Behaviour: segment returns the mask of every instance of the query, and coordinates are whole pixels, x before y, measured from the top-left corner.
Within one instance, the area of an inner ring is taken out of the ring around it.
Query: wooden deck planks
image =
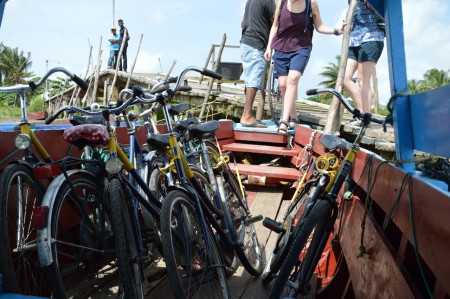
[[[270,288],[263,285],[260,278],[256,278],[247,273],[245,269],[240,265],[235,274],[227,280],[232,291],[232,298],[267,298],[270,290]],[[281,190],[268,189],[258,192],[254,201],[250,208],[252,215],[261,215],[273,218],[275,218],[279,212],[280,206],[282,203],[282,194]],[[262,222],[256,222],[255,226],[259,241],[261,246],[265,252],[263,256],[264,260],[264,265],[268,255],[266,248],[273,248],[269,242],[270,232],[267,228],[263,227]]]

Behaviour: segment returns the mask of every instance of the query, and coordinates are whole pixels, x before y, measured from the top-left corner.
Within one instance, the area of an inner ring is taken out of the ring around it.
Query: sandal
[[[286,121],[282,120],[279,121],[278,134],[283,135],[288,135],[289,125]],[[281,125],[283,125],[287,128],[281,128]]]
[[[299,124],[299,118],[297,117],[295,118],[290,118],[289,121],[289,130],[292,130],[296,128],[297,124]]]

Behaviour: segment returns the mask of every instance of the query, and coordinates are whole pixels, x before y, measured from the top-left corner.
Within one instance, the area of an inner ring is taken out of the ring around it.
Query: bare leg
[[[371,87],[370,82],[371,76],[375,67],[376,63],[372,61],[361,62],[362,83],[361,90],[362,111],[366,113],[370,113],[371,111],[372,98],[371,97]]]
[[[256,120],[256,119],[252,117],[252,108],[255,97],[257,92],[257,88],[251,87],[247,87],[246,90],[246,99],[244,107],[244,111],[242,115],[240,120],[241,124],[244,124],[249,125],[257,121]],[[258,124],[257,126],[265,127],[265,125],[261,123],[261,125]]]
[[[357,87],[353,81],[353,77],[358,68],[358,62],[352,59],[348,59],[347,62],[346,71],[344,77],[344,87],[347,92],[352,99],[355,105],[358,110],[362,111],[362,107],[361,96],[360,88]]]
[[[295,106],[295,101],[297,97],[298,89],[298,83],[300,79],[302,74],[299,72],[294,70],[290,70],[287,77],[286,82],[286,87],[284,95],[283,110],[283,114],[282,121],[288,122],[290,117],[296,118],[297,114]],[[287,129],[284,124],[280,124],[280,128]]]

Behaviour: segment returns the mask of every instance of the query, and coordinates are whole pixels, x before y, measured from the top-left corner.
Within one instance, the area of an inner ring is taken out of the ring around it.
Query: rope
[[[391,220],[393,212],[400,199],[405,187],[405,183],[407,183],[408,193],[409,211],[410,225],[412,237],[413,247],[414,245],[414,251],[417,263],[424,283],[429,297],[433,299],[433,295],[430,288],[424,273],[422,265],[420,261],[420,257],[416,239],[414,223],[413,214],[412,202],[411,189],[411,180],[412,174],[406,173],[402,181],[402,184],[397,197],[390,211],[388,219],[386,223],[383,227],[385,231]]]
[[[0,161],[0,164],[2,164],[6,161],[11,157],[17,153],[17,152],[21,150],[19,149],[17,149],[10,154]]]
[[[383,161],[377,166],[374,177],[373,183],[371,186],[369,182],[370,182],[369,178],[370,174],[368,174],[368,182],[367,186],[368,190],[366,197],[365,205],[365,209],[361,225],[361,230],[362,228],[361,234],[359,250],[359,252],[356,257],[363,257],[366,253],[367,255],[367,250],[364,244],[365,226],[365,224],[367,213],[369,202],[370,195],[375,185],[378,176],[378,172],[381,166],[389,162],[390,161]]]
[[[383,131],[386,132],[387,130],[387,124],[393,125],[393,116],[392,114],[393,106],[398,97],[402,96],[406,96],[409,95],[409,90],[406,90],[392,95],[388,102],[387,106],[386,106],[389,113],[386,117],[382,125],[383,125]]]

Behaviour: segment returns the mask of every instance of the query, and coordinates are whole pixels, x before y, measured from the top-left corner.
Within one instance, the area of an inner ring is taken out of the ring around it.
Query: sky
[[[102,50],[102,69],[106,68],[109,52],[109,41],[110,27],[113,23],[113,3],[115,3],[114,24],[117,28],[117,19],[123,19],[131,37],[128,50],[129,70],[136,56],[140,37],[143,37],[134,72],[156,73],[162,71],[167,72],[176,59],[176,64],[172,74],[177,75],[184,67],[191,66],[203,67],[212,44],[220,44],[225,33],[227,37],[226,45],[239,45],[241,34],[240,26],[243,15],[246,0],[173,0],[169,1],[151,0],[80,0],[76,1],[48,0],[8,0],[0,30],[0,41],[10,47],[17,47],[25,52],[31,52],[32,70],[37,76],[45,73],[48,60],[48,68],[61,66],[83,77],[88,64],[89,48],[93,47],[93,60],[96,65],[100,45]],[[402,0],[404,16],[405,46],[408,79],[422,79],[424,73],[431,68],[450,70],[450,0]],[[325,35],[315,32],[313,40],[313,50],[306,70],[299,84],[299,97],[304,98],[306,89],[318,87],[319,83],[325,79],[319,75],[330,62],[335,62],[335,56],[341,53],[341,38],[333,35]],[[321,16],[325,24],[334,27],[341,23],[347,10],[347,0],[318,0]],[[386,104],[390,96],[389,73],[387,59],[386,45],[377,67],[379,85],[380,103]],[[222,62],[240,62],[240,53],[238,48],[224,48]]]

